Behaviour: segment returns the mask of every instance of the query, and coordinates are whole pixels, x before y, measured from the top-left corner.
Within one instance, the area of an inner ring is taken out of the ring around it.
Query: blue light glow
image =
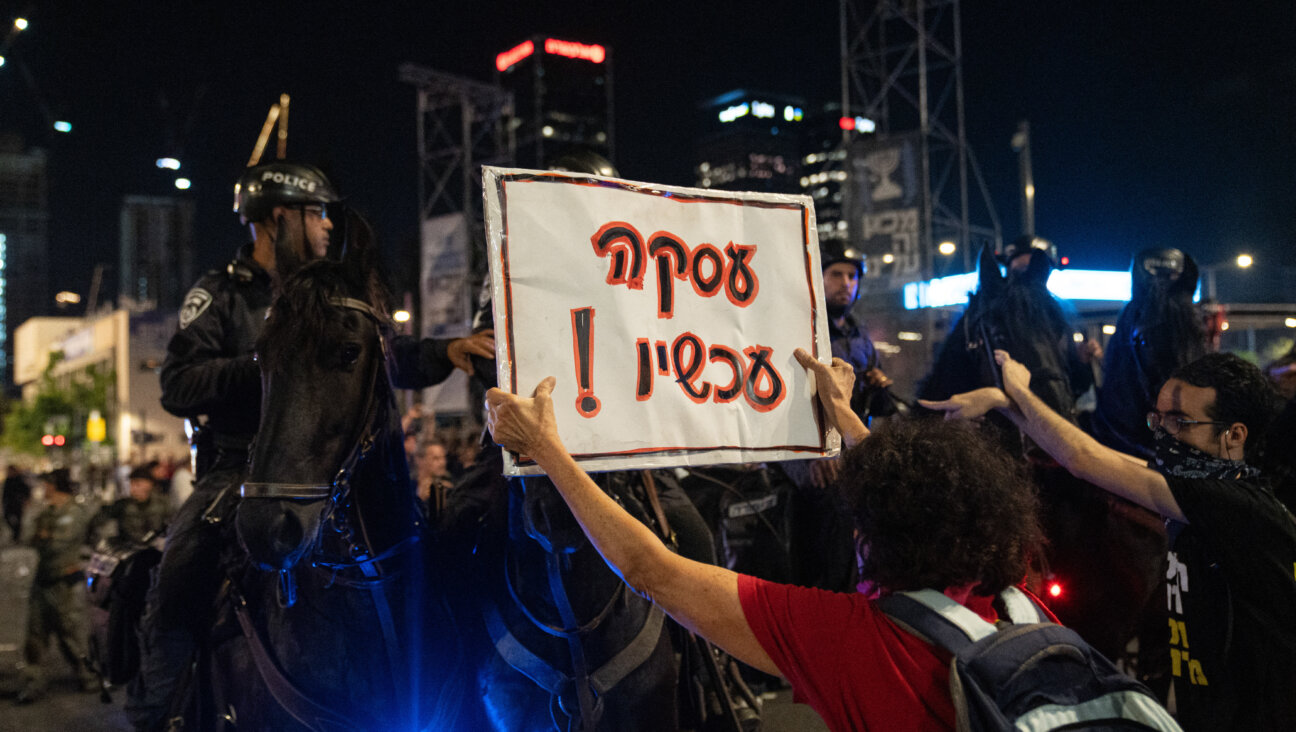
[[[1054,270],[1048,281],[1048,289],[1057,297],[1069,300],[1080,300],[1126,302],[1131,297],[1131,277],[1128,271],[1078,270]],[[966,304],[969,294],[977,290],[978,280],[977,273],[973,272],[940,278],[924,282],[906,284],[903,289],[903,301],[905,309],[910,310],[931,307],[959,306]]]

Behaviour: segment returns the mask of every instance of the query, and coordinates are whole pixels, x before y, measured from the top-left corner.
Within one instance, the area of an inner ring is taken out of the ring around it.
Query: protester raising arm
[[[748,626],[738,595],[738,574],[727,569],[693,561],[671,552],[652,531],[631,516],[600,489],[566,451],[557,432],[551,395],[556,380],[552,376],[541,382],[530,399],[495,389],[487,391],[487,425],[498,445],[534,459],[558,489],[596,549],[628,585],[654,602],[679,622],[747,664],[774,675],[780,672]],[[830,421],[844,433],[849,444],[866,438],[868,431],[850,410],[849,401],[854,374],[849,364],[837,358],[831,367],[819,363],[799,349],[796,358],[815,374],[818,393]]]
[[[1003,350],[995,350],[995,357],[1002,370],[1003,390],[991,387],[955,395],[944,401],[920,401],[925,407],[945,411],[947,418],[974,419],[994,409],[1002,411],[1041,448],[1075,476],[1166,517],[1182,522],[1186,520],[1163,475],[1126,455],[1101,444],[1056,413],[1029,389],[1030,372]]]

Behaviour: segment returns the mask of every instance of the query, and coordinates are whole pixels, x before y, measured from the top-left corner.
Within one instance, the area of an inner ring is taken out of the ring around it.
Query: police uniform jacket
[[[109,520],[115,520],[117,524],[117,537],[136,543],[142,542],[150,533],[160,534],[165,527],[170,515],[170,507],[166,497],[154,491],[145,501],[138,501],[131,497],[122,498],[103,508],[95,518],[95,527]]]
[[[225,271],[210,271],[190,290],[181,309],[177,331],[169,343],[161,372],[162,406],[177,417],[194,418],[205,414],[217,448],[246,450],[259,425],[261,391],[260,370],[252,355],[272,298],[271,277],[252,257],[252,244],[246,244]],[[396,388],[424,388],[444,381],[454,370],[446,352],[451,339],[417,339],[407,335],[392,338],[393,376]]]
[[[32,543],[38,554],[36,582],[38,586],[47,586],[63,580],[80,580],[83,568],[82,549],[86,543],[91,517],[91,513],[84,504],[73,499],[67,501],[61,506],[48,505],[37,517],[35,521]]]
[[[224,271],[212,271],[203,276],[187,294],[180,312],[177,331],[169,342],[161,373],[161,405],[170,413],[187,419],[207,415],[207,426],[213,433],[217,446],[245,450],[258,427],[261,392],[259,367],[254,359],[255,343],[262,330],[272,294],[270,276],[252,257],[252,245],[247,243]]]

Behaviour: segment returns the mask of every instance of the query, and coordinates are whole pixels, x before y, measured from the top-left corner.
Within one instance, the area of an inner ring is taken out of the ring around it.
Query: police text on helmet
[[[287,185],[295,186],[307,192],[314,192],[317,185],[315,181],[303,178],[298,176],[276,171],[266,171],[262,174],[261,181],[269,180]]]

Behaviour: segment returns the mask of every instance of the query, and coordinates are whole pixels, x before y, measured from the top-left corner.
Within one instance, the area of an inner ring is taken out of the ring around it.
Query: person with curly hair
[[[770,582],[678,556],[600,490],[566,451],[557,433],[552,402],[553,376],[541,382],[530,399],[492,388],[487,395],[488,425],[497,444],[528,455],[545,470],[604,559],[634,590],[651,599],[677,621],[753,667],[789,680],[796,699],[813,707],[832,729],[927,729],[955,727],[955,711],[950,692],[947,661],[935,647],[891,621],[876,605],[877,598],[894,591],[934,588],[993,623],[997,618],[993,596],[1024,579],[1029,559],[1041,540],[1033,488],[1007,455],[965,424],[898,420],[872,434],[849,407],[855,372],[840,358],[825,366],[798,348],[797,361],[814,373],[818,398],[848,447],[839,485],[851,508],[863,583],[860,593],[843,593]]]

